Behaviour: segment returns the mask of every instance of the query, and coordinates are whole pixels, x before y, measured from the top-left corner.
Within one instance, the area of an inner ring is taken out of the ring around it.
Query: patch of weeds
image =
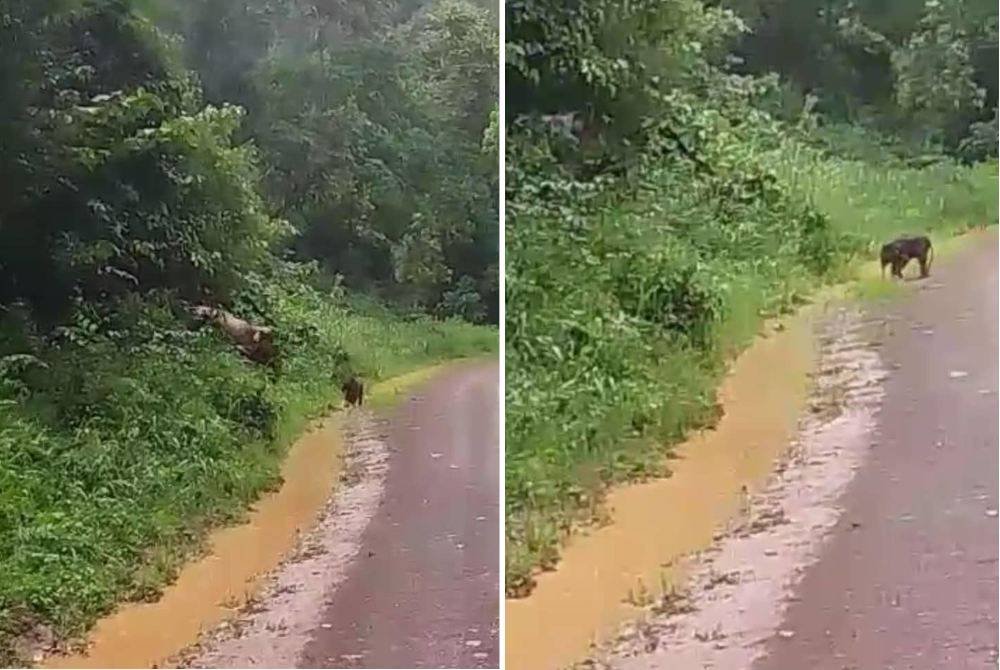
[[[653,604],[656,600],[655,595],[649,590],[640,578],[634,587],[630,588],[624,600],[624,602],[634,607],[641,608],[646,608]]]

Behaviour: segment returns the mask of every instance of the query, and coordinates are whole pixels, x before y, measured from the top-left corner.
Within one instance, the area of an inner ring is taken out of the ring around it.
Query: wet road
[[[870,459],[851,484],[842,502],[845,510],[818,563],[808,569],[781,624],[784,634],[766,642],[768,656],[754,665],[752,670],[959,670],[997,667],[998,609],[998,301],[997,238],[995,230],[972,241],[969,248],[937,266],[913,295],[886,309],[882,355],[892,369]]]
[[[494,668],[498,666],[499,574],[499,505],[498,370],[496,363],[462,365],[435,379],[395,412],[389,423],[389,469],[382,503],[364,533],[360,554],[319,619],[320,623],[299,660],[298,667],[443,668]]]

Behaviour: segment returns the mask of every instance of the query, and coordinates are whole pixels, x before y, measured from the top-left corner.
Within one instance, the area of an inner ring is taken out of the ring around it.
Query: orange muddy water
[[[677,460],[670,460],[671,477],[613,489],[607,498],[611,524],[571,538],[555,571],[539,575],[534,592],[527,598],[506,600],[506,665],[513,670],[559,670],[587,658],[591,642],[605,639],[638,610],[628,601],[660,594],[664,588],[682,584],[682,576],[671,566],[676,559],[709,546],[715,533],[740,510],[743,485],[751,492],[763,484],[794,435],[798,418],[810,388],[809,375],[815,365],[816,355],[813,328],[815,309],[809,309],[784,322],[785,329],[755,341],[736,361],[719,391],[725,414],[715,429],[697,434],[676,449]]]
[[[340,414],[334,413],[320,422],[292,445],[281,469],[283,483],[280,489],[263,497],[254,507],[246,523],[218,530],[209,537],[207,555],[187,565],[158,601],[151,603],[128,603],[97,623],[88,638],[88,650],[85,654],[49,657],[42,667],[53,668],[147,668],[154,667],[196,641],[200,633],[233,615],[252,597],[262,580],[295,546],[300,533],[306,532],[317,519],[333,489],[342,468]],[[401,393],[438,372],[444,366],[433,366],[376,384],[370,394],[370,403],[376,406],[389,404]]]

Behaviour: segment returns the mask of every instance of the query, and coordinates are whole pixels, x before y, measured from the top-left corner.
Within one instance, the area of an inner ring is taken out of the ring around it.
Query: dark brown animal
[[[345,400],[349,406],[361,406],[363,402],[364,390],[363,383],[353,376],[352,376],[341,386]]]
[[[222,309],[200,305],[193,308],[193,313],[198,317],[206,321],[210,321],[218,327],[236,346],[239,351],[248,359],[259,364],[270,365],[274,364],[277,358],[272,329],[268,327],[256,326]]]
[[[930,239],[925,236],[916,236],[912,237],[901,237],[886,244],[881,248],[880,260],[883,279],[886,266],[891,266],[891,276],[902,279],[902,272],[906,265],[913,259],[917,259],[920,266],[920,276],[924,278],[928,277],[931,263],[933,259],[933,249]]]

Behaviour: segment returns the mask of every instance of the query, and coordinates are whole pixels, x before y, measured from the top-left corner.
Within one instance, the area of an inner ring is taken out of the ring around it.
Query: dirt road
[[[843,514],[820,560],[808,570],[780,627],[787,633],[768,642],[767,655],[753,670],[828,669],[960,670],[996,667],[998,627],[998,371],[998,290],[996,233],[979,237],[973,246],[941,266],[912,296],[887,311],[882,356],[891,369],[870,457],[842,498]]]
[[[376,668],[457,668],[498,667],[499,567],[499,511],[498,370],[494,365],[462,369],[437,381],[421,395],[411,400],[392,418],[390,434],[391,463],[382,505],[366,531],[358,561],[320,619],[321,625],[300,660],[299,667],[330,667],[330,663],[353,662]]]
[[[387,418],[377,419],[366,409],[349,412],[346,475],[320,526],[302,544],[299,553],[275,574],[265,595],[240,618],[208,638],[184,661],[189,667],[496,668],[499,663],[499,440],[498,367],[495,362],[456,365],[421,388]]]

